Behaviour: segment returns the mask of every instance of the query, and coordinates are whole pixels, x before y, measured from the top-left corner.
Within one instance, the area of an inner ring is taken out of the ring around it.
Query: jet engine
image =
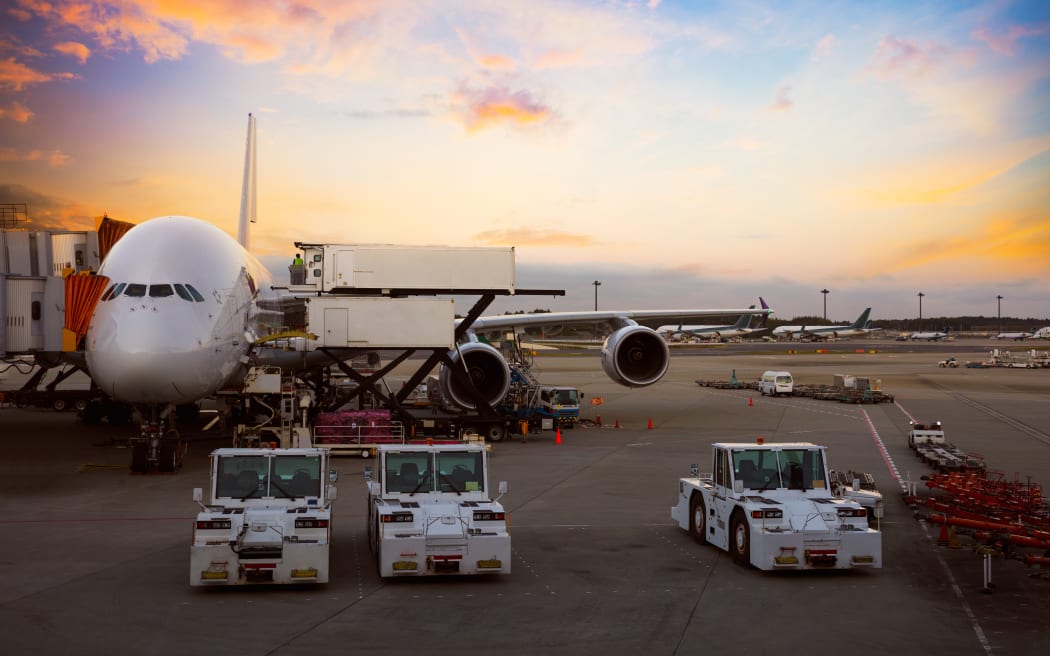
[[[481,342],[470,342],[460,346],[458,351],[450,354],[455,366],[459,368],[465,367],[466,373],[477,391],[488,404],[494,406],[499,404],[508,393],[510,382],[510,369],[505,359],[496,348]],[[473,410],[476,406],[471,390],[458,379],[447,366],[442,366],[439,376],[440,389],[444,398],[465,410]]]
[[[602,366],[607,375],[616,382],[626,387],[644,387],[659,381],[667,371],[670,358],[670,352],[665,340],[655,331],[644,326],[632,325],[618,329],[608,336],[603,345],[601,353]]]

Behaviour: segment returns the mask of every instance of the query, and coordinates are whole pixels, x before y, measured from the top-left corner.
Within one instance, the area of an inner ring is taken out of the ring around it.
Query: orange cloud
[[[53,46],[54,50],[60,53],[74,57],[78,60],[80,64],[84,64],[91,55],[91,50],[81,43],[69,41],[60,43]]]
[[[473,240],[490,245],[497,245],[561,247],[589,247],[599,244],[589,235],[577,234],[551,230],[524,228],[496,230],[481,232],[474,236]]]
[[[50,153],[37,149],[23,152],[19,152],[12,148],[0,148],[0,162],[29,161],[45,161],[51,166],[57,168],[67,165],[71,160],[70,156],[58,150],[51,151]]]
[[[492,87],[479,90],[462,89],[459,95],[464,105],[459,111],[460,117],[469,132],[477,132],[484,129],[502,124],[523,127],[533,126],[553,121],[555,116],[553,110],[533,98],[527,90],[513,92],[504,87]]]
[[[0,61],[0,89],[10,89],[17,92],[33,85],[63,79],[76,79],[76,75],[68,72],[54,73],[47,73],[33,69],[17,61],[12,57]]]
[[[967,233],[961,233],[915,244],[908,248],[891,267],[892,270],[910,269],[948,261],[966,262],[974,266],[979,265],[978,259],[1009,263],[1012,269],[1023,268],[1026,262],[1032,262],[1038,267],[1045,267],[1046,259],[1050,253],[1050,216],[1000,213],[985,220],[984,224]]]
[[[583,51],[578,50],[549,50],[539,55],[536,60],[534,66],[538,70],[563,68],[573,66],[579,63],[583,57]]]
[[[0,107],[0,119],[9,119],[19,123],[27,123],[33,118],[34,113],[30,110],[16,101],[5,107]]]

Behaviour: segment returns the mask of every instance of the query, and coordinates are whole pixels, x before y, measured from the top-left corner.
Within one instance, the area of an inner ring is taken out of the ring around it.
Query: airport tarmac
[[[769,653],[833,650],[855,654],[1044,654],[1050,644],[1050,581],[1035,577],[1018,560],[992,559],[992,593],[984,594],[983,562],[971,549],[937,546],[938,527],[915,519],[901,498],[899,478],[917,479],[928,471],[905,443],[909,418],[943,421],[950,441],[985,457],[989,469],[1050,486],[1050,369],[947,369],[936,367],[945,345],[876,346],[866,340],[857,354],[852,343],[831,344],[830,353],[764,347],[759,353],[731,347],[714,353],[677,354],[664,381],[646,389],[625,389],[607,379],[593,351],[538,356],[533,370],[545,381],[577,385],[585,395],[584,418],[600,416],[605,427],[565,430],[558,445],[551,433],[493,444],[490,479],[510,482],[503,502],[511,516],[514,572],[504,577],[379,580],[365,540],[363,459],[338,459],[339,497],[335,504],[331,582],[325,586],[205,589],[188,587],[189,543],[196,508],[190,490],[207,484],[206,454],[226,441],[194,434],[184,469],[176,475],[129,476],[127,451],[114,441],[131,428],[81,425],[70,413],[0,407],[0,495],[0,626],[5,654],[312,654],[337,652],[388,654],[626,654]],[[882,570],[850,572],[767,573],[734,565],[728,554],[697,544],[669,518],[679,479],[694,462],[707,472],[712,441],[756,439],[825,443],[832,467],[872,472],[886,498]],[[768,398],[751,391],[702,388],[697,379],[752,380],[768,369],[789,370],[799,383],[830,383],[834,373],[867,376],[896,397],[894,403],[854,405],[800,398]],[[985,346],[951,345],[960,361],[987,357]]]

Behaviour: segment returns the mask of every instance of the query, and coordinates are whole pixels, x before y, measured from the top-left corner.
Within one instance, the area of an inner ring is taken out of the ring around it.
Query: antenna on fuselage
[[[256,140],[255,119],[253,115],[249,113],[246,143],[244,172],[238,228],[238,241],[245,249],[249,249],[249,222],[256,223]]]

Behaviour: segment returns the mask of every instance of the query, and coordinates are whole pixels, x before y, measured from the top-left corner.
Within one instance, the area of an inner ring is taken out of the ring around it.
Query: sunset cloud
[[[791,90],[791,86],[783,85],[777,89],[776,98],[773,103],[770,104],[767,109],[771,111],[788,111],[792,109],[794,105],[793,101],[789,97]]]
[[[1046,24],[1038,25],[1010,25],[1004,34],[994,34],[986,27],[981,27],[971,33],[972,38],[985,43],[990,49],[999,54],[1007,56],[1012,56],[1018,41],[1025,38],[1042,36],[1050,33],[1050,25]]]
[[[810,57],[811,61],[816,62],[821,61],[829,57],[833,52],[838,44],[838,39],[832,34],[828,34],[821,38],[813,50]]]
[[[18,123],[27,123],[33,118],[34,113],[16,100],[5,106],[0,106],[0,119],[5,119],[14,121]]]
[[[869,65],[869,70],[880,77],[893,77],[897,76],[918,77],[925,75],[933,70],[946,53],[944,47],[932,44],[923,47],[910,40],[884,35],[880,41]]]
[[[456,113],[469,132],[476,132],[492,127],[504,125],[520,128],[533,127],[548,123],[554,120],[555,115],[552,109],[536,99],[526,90],[512,91],[505,87],[499,86],[482,89],[461,88],[455,99],[459,107]]]
[[[15,60],[12,56],[0,61],[0,89],[7,89],[19,92],[31,86],[56,80],[75,79],[76,75],[68,72],[48,73],[35,69]]]
[[[59,150],[55,150],[48,152],[42,150],[36,149],[28,151],[18,151],[12,148],[0,148],[0,162],[17,162],[21,161],[30,162],[36,162],[41,161],[45,162],[52,167],[60,167],[65,166],[71,161],[71,157]]]
[[[556,230],[524,228],[507,229],[486,231],[476,234],[472,240],[487,245],[498,246],[512,245],[516,247],[525,246],[566,247],[590,247],[600,244],[591,235],[565,232]]]
[[[53,46],[54,50],[60,53],[71,56],[77,59],[80,64],[84,64],[90,56],[91,52],[89,48],[81,43],[69,41],[60,43]]]

